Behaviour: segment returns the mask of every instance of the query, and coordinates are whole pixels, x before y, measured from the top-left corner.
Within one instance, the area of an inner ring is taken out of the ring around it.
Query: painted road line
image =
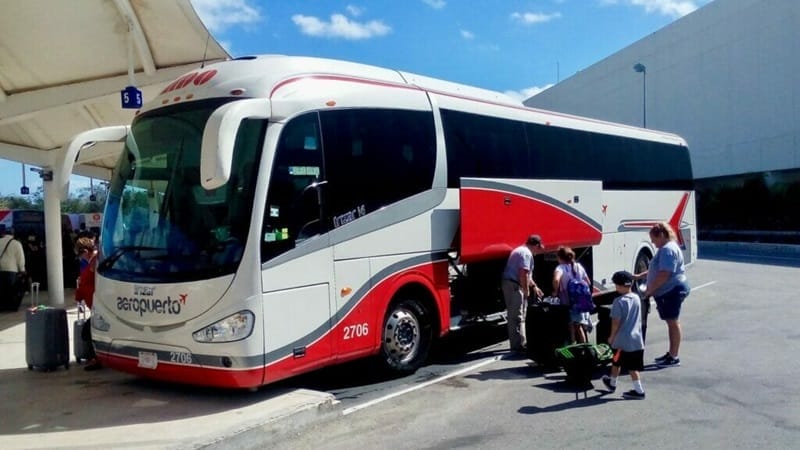
[[[707,283],[706,283],[696,287],[690,289],[690,293],[691,292],[707,287],[717,283],[716,281],[712,281]]]
[[[449,374],[437,378],[385,396],[364,403],[344,410],[342,414],[346,415],[382,402],[423,388],[454,377],[477,370],[479,368],[492,363],[500,359],[500,356],[495,356],[482,361]]]

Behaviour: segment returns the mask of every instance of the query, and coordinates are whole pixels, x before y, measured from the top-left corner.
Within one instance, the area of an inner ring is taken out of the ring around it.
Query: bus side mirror
[[[81,150],[87,150],[98,142],[123,142],[130,131],[130,126],[110,126],[96,129],[83,132],[76,135],[62,148],[57,157],[53,179],[61,193],[61,199],[66,200],[69,188],[70,177],[76,160]]]
[[[249,118],[268,119],[270,115],[270,100],[261,98],[234,101],[226,104],[214,111],[209,118],[204,129],[201,148],[200,171],[200,181],[203,188],[207,190],[213,190],[226,184],[230,178],[234,146],[238,130],[243,120]]]

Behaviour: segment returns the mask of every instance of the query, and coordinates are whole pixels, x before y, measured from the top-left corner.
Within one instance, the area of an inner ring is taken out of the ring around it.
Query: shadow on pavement
[[[70,370],[62,369],[49,372],[31,371],[26,368],[0,370],[0,396],[4,399],[0,404],[0,435],[52,432],[89,429],[137,424],[156,424],[166,421],[186,419],[218,413],[255,404],[279,396],[288,391],[284,388],[266,388],[255,392],[244,390],[221,390],[149,381],[106,369],[94,372],[86,372],[80,365],[72,364]]]
[[[518,409],[519,414],[526,414],[530,415],[534,414],[558,412],[570,409],[597,406],[612,402],[625,400],[619,397],[610,397],[608,392],[600,392],[599,395],[594,395],[590,397],[580,398],[577,392],[575,399],[570,401],[552,405],[546,407],[530,406],[525,406]],[[600,391],[586,391],[595,393]]]
[[[321,369],[286,380],[273,385],[288,388],[302,388],[318,390],[333,393],[340,400],[358,396],[351,393],[341,393],[351,388],[358,388],[360,393],[378,390],[380,385],[404,379],[410,383],[424,382],[439,377],[451,369],[453,365],[463,364],[507,353],[505,349],[490,349],[479,352],[475,351],[502,343],[507,340],[506,327],[492,324],[483,324],[449,333],[433,348],[426,364],[413,374],[401,375],[382,369],[377,358],[368,358]]]

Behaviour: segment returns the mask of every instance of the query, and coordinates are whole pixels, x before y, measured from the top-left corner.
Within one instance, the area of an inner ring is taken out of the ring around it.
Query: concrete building
[[[689,144],[697,184],[699,227],[710,234],[731,230],[743,235],[753,231],[800,231],[800,219],[795,207],[800,194],[800,57],[800,0],[716,0],[525,101],[528,106],[669,131],[683,136]]]

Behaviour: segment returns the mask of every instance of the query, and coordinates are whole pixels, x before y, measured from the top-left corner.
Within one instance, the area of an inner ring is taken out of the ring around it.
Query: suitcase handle
[[[31,306],[38,306],[39,302],[39,298],[40,282],[31,282],[30,287],[31,285]]]
[[[78,318],[81,319],[86,319],[86,310],[87,306],[85,302],[85,301],[82,300],[78,302],[77,313],[78,311]]]

